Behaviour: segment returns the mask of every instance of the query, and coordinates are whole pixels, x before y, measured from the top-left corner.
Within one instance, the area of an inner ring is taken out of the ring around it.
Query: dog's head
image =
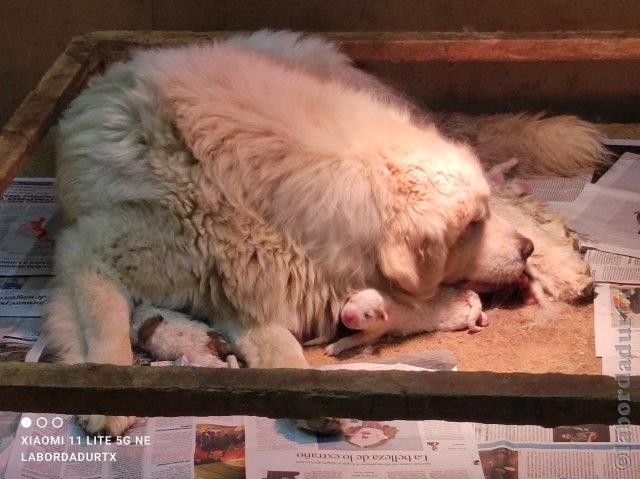
[[[532,243],[517,232],[515,228],[491,214],[489,206],[489,187],[476,157],[471,149],[463,145],[451,143],[433,131],[423,145],[414,145],[397,161],[389,161],[387,165],[390,181],[391,214],[377,252],[378,269],[391,284],[391,289],[414,296],[427,297],[433,295],[440,284],[471,282],[501,285],[513,282],[523,274],[526,260],[533,250]]]

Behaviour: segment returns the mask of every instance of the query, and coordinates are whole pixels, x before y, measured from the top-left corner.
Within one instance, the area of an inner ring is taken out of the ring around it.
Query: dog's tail
[[[594,124],[582,120],[574,116],[546,116],[542,113],[538,114],[523,114],[480,115],[475,117],[459,114],[443,114],[438,116],[437,121],[444,133],[451,138],[465,141],[474,146],[482,162],[488,167],[508,161],[514,158],[519,160],[519,173],[571,176],[582,170],[589,168],[596,168],[610,161],[610,155],[601,142],[603,136]]]

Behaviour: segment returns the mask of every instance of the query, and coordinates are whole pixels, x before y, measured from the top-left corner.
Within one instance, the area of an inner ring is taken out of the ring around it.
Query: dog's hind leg
[[[116,273],[109,264],[102,260],[96,250],[95,224],[89,223],[65,229],[57,238],[56,259],[57,288],[50,303],[45,310],[45,331],[47,338],[58,351],[61,361],[72,363],[82,362],[124,365],[132,365],[133,357],[129,335],[130,325],[131,299],[126,289],[120,282]],[[112,435],[120,434],[134,423],[135,418],[121,416],[84,415],[78,417],[79,422],[89,434],[106,433]]]
[[[43,320],[42,333],[47,339],[47,349],[52,351],[56,354],[58,361],[68,364],[82,363],[86,361],[86,345],[81,327],[73,314],[71,298],[67,290],[62,287],[58,287],[53,292],[43,311]]]

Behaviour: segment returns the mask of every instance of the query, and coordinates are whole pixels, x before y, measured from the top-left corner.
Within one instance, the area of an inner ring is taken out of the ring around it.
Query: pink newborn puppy
[[[462,322],[458,319],[450,319],[443,321],[434,321],[433,317],[426,311],[412,309],[396,302],[391,298],[375,289],[365,289],[356,292],[350,296],[340,312],[340,319],[346,328],[359,331],[354,334],[343,338],[325,347],[325,353],[335,356],[346,350],[363,345],[372,344],[383,336],[388,334],[401,336],[410,334],[437,330],[448,331],[458,330],[467,328],[471,331],[479,331],[489,324],[486,314],[481,311],[481,304],[474,305],[479,309],[477,319],[469,320],[475,315],[467,315],[467,319]]]

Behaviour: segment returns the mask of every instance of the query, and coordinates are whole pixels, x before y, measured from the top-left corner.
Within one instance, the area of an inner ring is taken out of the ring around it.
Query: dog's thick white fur
[[[131,364],[130,321],[133,299],[142,299],[158,307],[183,310],[214,323],[250,367],[306,367],[299,339],[329,340],[333,337],[340,308],[349,291],[372,286],[407,304],[427,304],[446,321],[453,315],[478,315],[472,307],[462,308],[455,298],[475,293],[453,294],[445,285],[469,281],[499,284],[515,281],[523,272],[530,243],[508,223],[489,212],[489,188],[472,148],[444,137],[399,96],[356,68],[328,42],[284,32],[262,32],[221,43],[137,53],[130,62],[116,64],[70,104],[58,127],[57,162],[57,191],[69,224],[57,240],[57,288],[46,311],[45,328],[50,344],[57,348],[63,361]],[[81,421],[88,431],[118,434],[130,424],[130,418],[82,417]],[[593,138],[575,119],[567,122],[565,135]],[[592,149],[592,163],[600,152]]]

